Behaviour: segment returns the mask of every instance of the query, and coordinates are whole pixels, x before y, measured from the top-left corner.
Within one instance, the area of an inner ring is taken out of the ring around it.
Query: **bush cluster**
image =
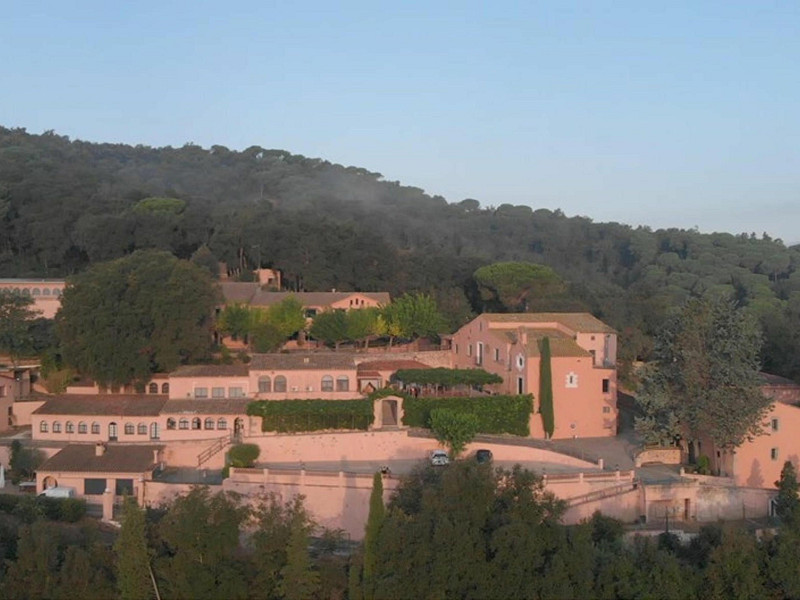
[[[262,431],[287,432],[304,432],[326,430],[367,430],[374,420],[373,403],[369,400],[329,400],[313,399],[311,400],[262,401],[253,402],[248,405],[247,415],[262,417]]]
[[[533,404],[533,397],[529,395],[495,395],[493,396],[439,398],[429,397],[421,397],[417,398],[405,396],[403,404],[404,412],[403,422],[405,426],[429,428],[431,411],[435,409],[446,409],[475,415],[478,421],[478,433],[499,434],[505,433],[528,437],[530,433],[529,420]]]
[[[53,498],[42,496],[35,496],[0,494],[0,512],[8,513],[18,517],[29,524],[39,518],[44,518],[49,520],[75,523],[86,515],[86,503],[83,499],[69,498]]]

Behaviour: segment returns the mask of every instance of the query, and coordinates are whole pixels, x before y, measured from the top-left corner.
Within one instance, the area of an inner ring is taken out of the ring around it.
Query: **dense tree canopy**
[[[65,361],[103,385],[119,385],[148,379],[151,372],[172,370],[182,363],[206,357],[210,348],[212,311],[219,300],[219,292],[206,272],[187,261],[177,259],[169,253],[151,250],[137,252],[127,257],[106,263],[98,263],[85,272],[70,278],[62,299],[62,306],[55,319]]]
[[[682,437],[689,440],[697,440],[700,434],[708,435],[718,447],[738,446],[745,438],[760,434],[763,417],[771,402],[761,392],[759,375],[762,338],[757,322],[752,316],[736,308],[732,302],[723,298],[690,299],[665,325],[657,338],[654,353],[655,361],[643,378],[643,385],[638,399],[644,411],[644,417],[638,420],[636,427],[652,441],[663,441]]]
[[[472,273],[492,263],[530,263],[552,269],[565,283],[571,304],[558,307],[583,306],[622,332],[622,359],[648,358],[652,336],[658,331],[670,308],[689,298],[719,292],[733,298],[762,322],[766,337],[764,364],[771,372],[800,379],[800,247],[787,248],[781,241],[751,234],[701,234],[692,230],[633,228],[615,223],[594,223],[586,217],[566,217],[562,212],[505,205],[487,206],[474,199],[448,204],[443,198],[386,180],[378,173],[255,146],[236,152],[217,145],[207,149],[189,143],[179,149],[87,143],[52,134],[30,135],[22,129],[0,129],[0,275],[53,277],[74,274],[97,262],[122,257],[138,249],[158,248],[187,260],[203,247],[209,251],[194,257],[212,272],[217,259],[242,272],[260,266],[280,267],[289,290],[388,290],[396,297],[415,290],[432,294],[445,314],[449,331],[487,307]]]

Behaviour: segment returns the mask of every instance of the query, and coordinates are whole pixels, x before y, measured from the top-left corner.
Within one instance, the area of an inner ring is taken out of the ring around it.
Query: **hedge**
[[[497,434],[507,433],[522,436],[530,436],[529,421],[533,405],[533,396],[529,395],[494,395],[490,396],[442,398],[424,397],[416,398],[404,395],[403,409],[404,413],[403,422],[405,426],[430,428],[430,412],[436,408],[444,408],[475,415],[478,420],[478,433]]]
[[[394,378],[407,384],[432,385],[441,385],[451,387],[457,385],[479,386],[502,383],[503,379],[498,375],[486,371],[482,369],[460,369],[435,368],[431,369],[401,369],[395,373]]]
[[[373,403],[369,400],[328,400],[314,399],[312,400],[257,401],[248,404],[247,415],[262,417],[262,431],[289,432],[302,432],[326,430],[367,430],[374,420]]]
[[[53,498],[41,496],[0,494],[0,512],[8,513],[18,517],[25,522],[32,522],[40,517],[52,520],[74,523],[80,521],[86,513],[86,503],[83,499],[69,498]]]

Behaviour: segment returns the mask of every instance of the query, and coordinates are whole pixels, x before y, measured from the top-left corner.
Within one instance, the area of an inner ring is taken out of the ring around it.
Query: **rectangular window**
[[[494,353],[494,358],[495,362],[500,362],[500,352],[499,348],[495,348]]]
[[[229,387],[228,390],[229,398],[240,398],[244,397],[243,387]]]
[[[84,495],[102,495],[106,488],[106,479],[88,478],[84,480]]]
[[[523,394],[524,392],[524,381],[522,377],[518,377],[517,380],[517,394]]]
[[[611,412],[611,408],[608,406],[603,406],[603,412],[604,414],[608,414]]]
[[[133,479],[116,479],[115,492],[116,496],[133,496]]]
[[[195,388],[195,398],[207,398],[208,396],[208,388],[204,387],[197,387],[199,388]]]
[[[459,354],[459,345],[457,344],[455,344],[455,353],[458,354]]]
[[[771,420],[771,424],[772,430],[773,432],[777,432],[779,429],[779,421],[776,417]]]
[[[0,397],[5,397],[6,395],[6,388],[3,384],[3,386],[0,386]]]
[[[470,343],[467,348],[467,356],[471,357],[472,355],[472,346]]]
[[[778,460],[778,448],[772,448],[770,452],[772,461],[773,460]]]
[[[608,379],[603,379],[602,382],[602,392],[605,393],[609,393],[610,389],[610,380]]]
[[[225,388],[223,387],[213,387],[212,390],[212,398],[218,398],[216,399],[224,398],[225,396]]]
[[[477,348],[476,364],[478,365],[482,365],[483,359],[484,345],[482,342],[478,342],[476,350]]]

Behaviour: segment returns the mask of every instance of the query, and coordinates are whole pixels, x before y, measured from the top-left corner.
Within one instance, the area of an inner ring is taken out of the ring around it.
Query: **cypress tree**
[[[309,526],[305,519],[304,515],[295,515],[292,522],[289,543],[287,547],[287,563],[281,570],[281,581],[279,585],[279,591],[285,600],[305,600],[313,597],[320,591],[319,574],[313,567],[308,547],[309,543],[308,530]]]
[[[148,566],[150,559],[146,541],[145,520],[144,512],[137,504],[134,498],[126,498],[123,511],[122,524],[119,536],[114,545],[117,558],[116,562],[117,586],[121,600],[136,600],[149,599],[153,597],[153,588]]]
[[[554,432],[554,413],[553,398],[550,345],[548,337],[544,337],[540,343],[540,387],[539,391],[540,405],[540,411],[542,418],[545,433],[547,438],[551,438]]]
[[[779,481],[774,482],[778,490],[778,494],[775,501],[775,507],[777,516],[787,525],[791,527],[796,527],[800,518],[800,498],[797,493],[800,489],[798,482],[796,469],[791,461],[786,461],[783,466]]]
[[[374,574],[378,553],[377,543],[380,530],[385,517],[385,509],[383,501],[383,491],[382,476],[381,472],[375,472],[373,479],[373,486],[370,498],[370,508],[365,531],[363,569],[363,594],[364,600],[372,600],[375,596]]]

